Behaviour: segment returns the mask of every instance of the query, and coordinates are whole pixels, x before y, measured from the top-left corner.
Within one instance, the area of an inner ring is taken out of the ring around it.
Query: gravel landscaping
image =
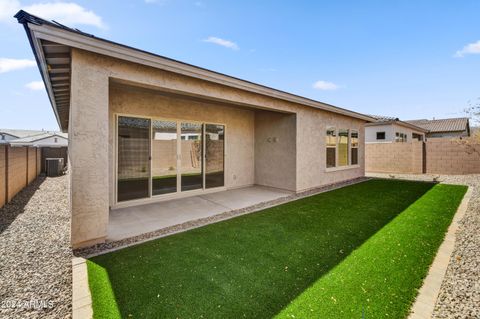
[[[449,264],[434,311],[433,318],[465,318],[476,319],[480,318],[480,201],[480,175],[458,175],[454,176],[440,175],[419,175],[397,174],[369,174],[373,176],[388,178],[397,178],[415,180],[436,180],[442,183],[467,185],[473,187],[472,196],[469,203],[468,209],[460,223],[459,230],[456,237],[455,248],[451,258]]]
[[[17,195],[11,202],[0,209],[0,275],[0,318],[71,318],[71,263],[72,253],[70,247],[70,217],[68,208],[67,181],[67,176],[52,178],[46,178],[40,177]]]

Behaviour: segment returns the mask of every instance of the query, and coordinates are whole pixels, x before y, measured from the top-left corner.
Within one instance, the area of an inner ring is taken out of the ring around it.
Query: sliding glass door
[[[152,139],[151,143],[152,157],[152,195],[158,195],[177,192],[177,123],[174,121],[170,121],[152,120]]]
[[[203,124],[195,123],[182,122],[181,127],[181,191],[185,191],[199,189],[203,189]]]
[[[205,182],[206,188],[211,188],[224,186],[224,134],[225,128],[223,125],[207,124],[205,126]]]
[[[118,156],[117,163],[118,167],[117,178],[117,201],[123,201],[149,197],[150,169],[150,163],[149,159],[150,155],[150,119],[145,119],[119,116],[118,119]]]
[[[123,116],[118,116],[117,139],[117,202],[153,197],[159,195],[172,194],[190,191],[210,189],[224,186],[225,170],[224,158],[225,154],[225,126],[216,124],[169,120],[151,119]]]

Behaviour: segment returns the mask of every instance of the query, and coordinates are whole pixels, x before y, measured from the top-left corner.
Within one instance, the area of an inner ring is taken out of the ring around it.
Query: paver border
[[[91,319],[93,316],[92,300],[88,280],[88,274],[86,262],[86,259],[79,257],[74,257],[72,260],[72,315],[73,319]]]
[[[445,236],[444,240],[441,244],[422,286],[419,291],[415,301],[410,311],[409,319],[417,319],[432,318],[433,313],[440,290],[443,281],[455,246],[456,234],[458,230],[460,221],[462,220],[467,210],[469,202],[473,192],[473,187],[470,186],[464,196],[456,212]]]

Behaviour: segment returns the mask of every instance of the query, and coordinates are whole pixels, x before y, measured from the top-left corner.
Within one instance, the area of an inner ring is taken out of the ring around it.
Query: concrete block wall
[[[27,184],[30,184],[37,176],[37,148],[30,147],[28,148],[27,169]]]
[[[389,173],[406,173],[421,174],[423,167],[422,146],[422,142],[413,141],[404,143],[397,142],[387,143],[370,143],[366,144],[365,170],[368,172]]]
[[[15,195],[34,180],[40,174],[40,150],[32,147],[11,147],[3,144],[0,148],[0,207],[12,200]]]
[[[466,139],[461,140],[457,139],[440,138],[438,139],[429,139],[426,144],[427,164],[427,172],[434,174],[449,174],[453,175],[472,174],[480,174],[480,142]]]
[[[461,175],[468,174],[480,174],[480,142],[472,139],[461,139],[440,138],[427,140],[425,144],[425,156],[423,153],[421,142],[414,141],[406,143],[368,143],[366,146],[366,172],[393,173],[413,173],[418,174],[422,173],[424,156],[426,165],[426,173],[431,174]]]
[[[0,207],[4,207],[2,206],[7,202],[6,187],[6,152],[7,146],[1,144],[0,149]]]
[[[8,202],[20,191],[27,185],[27,148],[21,147],[9,147],[8,154]]]

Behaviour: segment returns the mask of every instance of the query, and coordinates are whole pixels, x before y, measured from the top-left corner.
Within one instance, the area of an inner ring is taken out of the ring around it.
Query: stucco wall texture
[[[71,178],[72,240],[74,248],[104,241],[107,233],[109,207],[115,204],[115,114],[150,117],[162,119],[188,120],[226,125],[225,146],[225,174],[227,189],[257,184],[300,191],[364,175],[364,121],[290,102],[221,85],[206,81],[111,58],[72,48],[72,85],[69,127],[69,143]],[[358,130],[360,135],[359,165],[350,169],[327,172],[325,168],[325,132],[327,125]]]

